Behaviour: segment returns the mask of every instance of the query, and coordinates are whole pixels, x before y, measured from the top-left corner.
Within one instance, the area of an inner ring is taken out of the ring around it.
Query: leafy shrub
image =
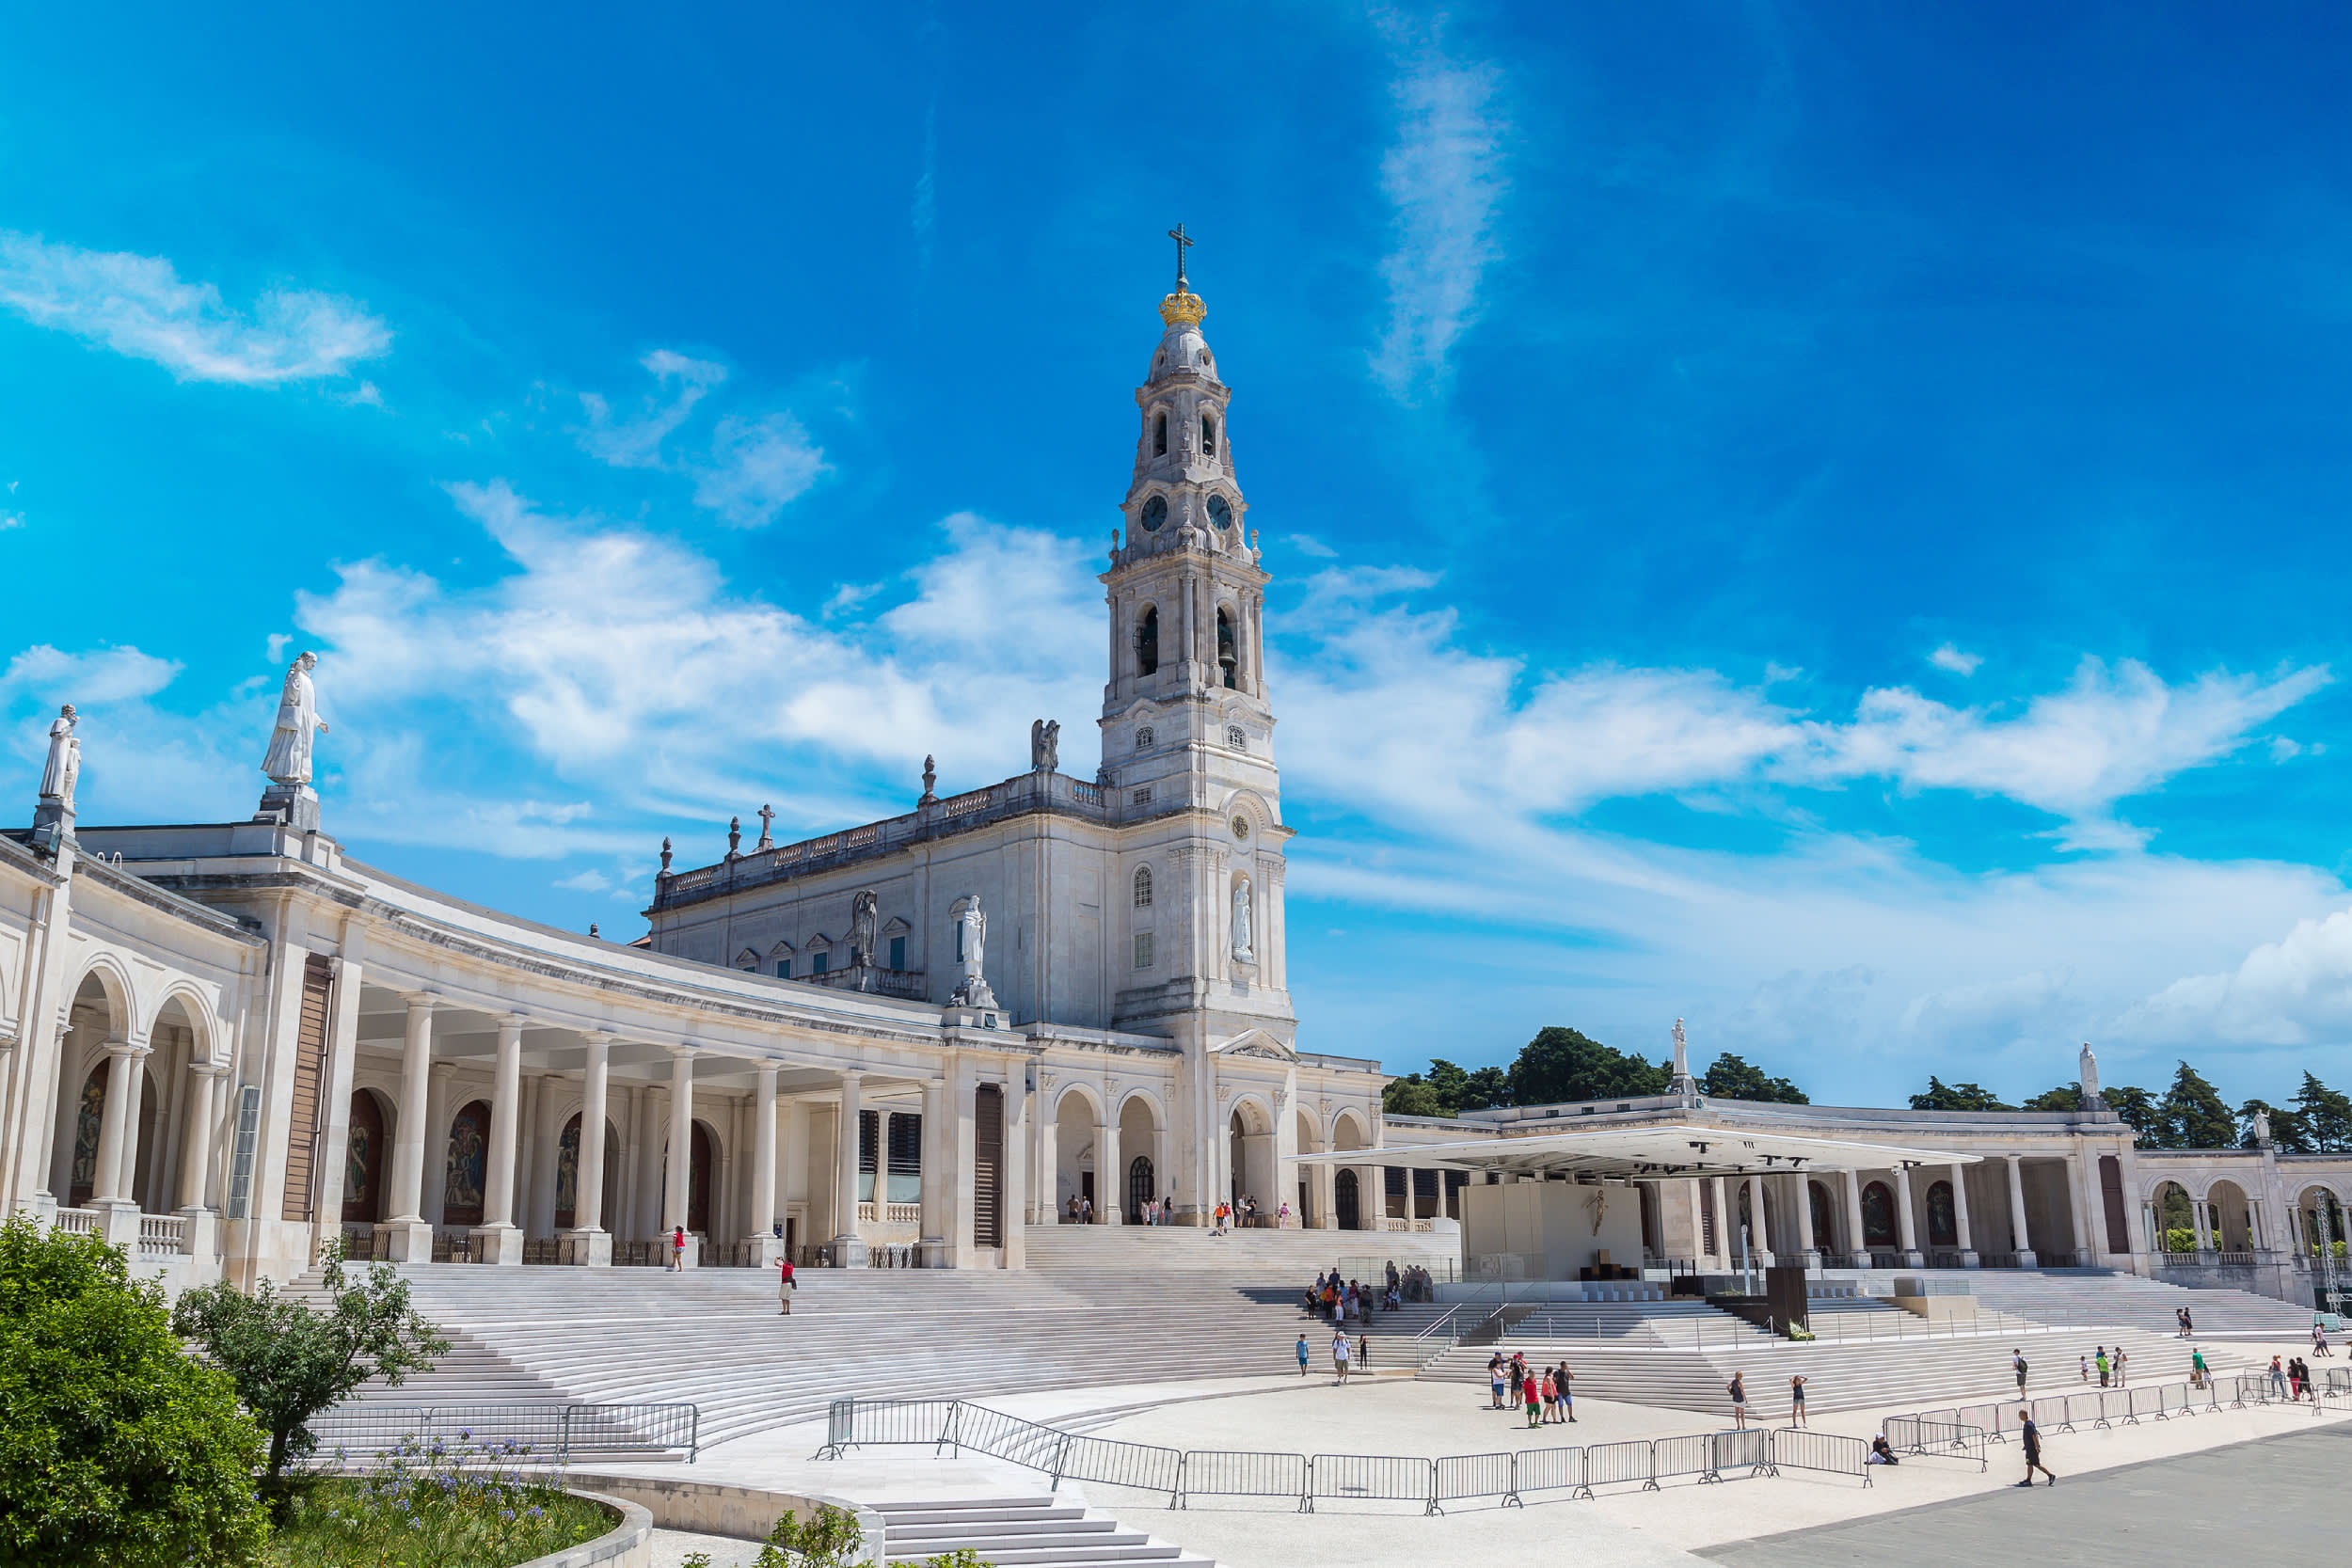
[[[189,1357],[174,1337],[159,1287],[132,1281],[125,1253],[92,1237],[66,1235],[21,1213],[0,1227],[0,1564],[40,1564],[44,1568],[249,1564],[266,1538],[267,1523],[251,1477],[263,1452],[262,1433],[239,1408],[230,1377]]]
[[[271,1556],[286,1568],[342,1568],[347,1564],[399,1563],[405,1568],[489,1568],[530,1560],[593,1539],[613,1528],[606,1509],[566,1494],[560,1470],[537,1466],[530,1444],[478,1444],[463,1430],[455,1442],[411,1436],[357,1479],[310,1481],[296,1487]]]

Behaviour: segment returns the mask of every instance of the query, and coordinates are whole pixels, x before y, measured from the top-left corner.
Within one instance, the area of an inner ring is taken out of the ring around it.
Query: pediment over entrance
[[[1260,1029],[1250,1029],[1212,1048],[1212,1054],[1258,1058],[1294,1064],[1297,1059],[1297,1053],[1274,1035]]]

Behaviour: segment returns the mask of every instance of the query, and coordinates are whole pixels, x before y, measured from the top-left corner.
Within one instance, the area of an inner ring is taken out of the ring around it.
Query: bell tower
[[[1200,330],[1208,307],[1188,286],[1184,253],[1192,242],[1178,226],[1176,287],[1158,307],[1165,329],[1136,398],[1139,440],[1104,582],[1110,631],[1109,665],[1102,720],[1104,773],[1131,817],[1136,805],[1213,807],[1236,787],[1258,792],[1271,804],[1279,791],[1263,655],[1263,588],[1267,581],[1236,474],[1227,419],[1232,396]]]

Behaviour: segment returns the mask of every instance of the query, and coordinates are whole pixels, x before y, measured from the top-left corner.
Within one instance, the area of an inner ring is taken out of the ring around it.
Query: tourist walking
[[[1742,1372],[1736,1370],[1727,1386],[1737,1428],[1744,1429],[1746,1425],[1746,1396]]]
[[[1302,1379],[1308,1375],[1310,1357],[1310,1350],[1308,1338],[1302,1331],[1298,1336],[1295,1349],[1299,1373]]]
[[[2310,1385],[2310,1375],[2307,1364],[2299,1356],[2291,1360],[2288,1365],[2293,1401],[2299,1402],[2304,1398]]]
[[[1504,1408],[1503,1395],[1505,1390],[1506,1373],[1504,1359],[1498,1350],[1490,1358],[1488,1369],[1491,1389],[1490,1408],[1498,1410]]]
[[[1370,1370],[1369,1334],[1359,1334],[1358,1343],[1357,1368],[1369,1375]]]
[[[1346,1333],[1343,1330],[1334,1334],[1331,1352],[1338,1382],[1344,1386],[1348,1380],[1350,1367],[1351,1350]]]
[[[2106,1387],[2109,1386],[2111,1369],[2106,1350],[2104,1346],[2096,1347],[2095,1361],[2100,1387]]]
[[[2116,1384],[2119,1387],[2125,1386],[2127,1378],[2128,1354],[2121,1345],[2114,1350],[2113,1358]]]
[[[2176,1337],[2185,1338],[2189,1334],[2189,1315],[2185,1307],[2176,1307]]]
[[[2047,1484],[2055,1485],[2056,1476],[2043,1465],[2041,1435],[2028,1409],[2021,1413],[2020,1432],[2026,1468],[2025,1478],[2015,1485],[2022,1487],[2032,1487],[2034,1472],[2038,1471],[2047,1478]]]
[[[2028,1364],[2020,1350],[2013,1350],[2012,1354],[2013,1370],[2018,1390],[2021,1397],[2025,1394],[2027,1381]]]
[[[782,1315],[790,1315],[792,1296],[796,1288],[795,1268],[789,1257],[786,1256],[779,1259],[780,1277],[780,1311]]]
[[[1790,1381],[1791,1413],[1790,1418],[1792,1426],[1804,1426],[1808,1424],[1805,1414],[1805,1386],[1808,1380],[1803,1374],[1791,1374]]]
[[[1538,1374],[1531,1374],[1524,1380],[1522,1395],[1527,1428],[1532,1429],[1540,1424],[1542,1410],[1542,1377]]]
[[[685,1234],[682,1226],[675,1228],[672,1240],[672,1260],[671,1267],[673,1272],[683,1272],[683,1255],[685,1248]]]
[[[2089,1355],[2085,1355],[2080,1358],[2080,1379],[2083,1383],[2088,1384],[2090,1376],[2090,1367]]]
[[[2274,1354],[2268,1370],[2268,1376],[2273,1390],[2277,1397],[2283,1399],[2288,1398],[2288,1388],[2282,1360],[2280,1355]]]
[[[2193,1314],[2191,1310],[2185,1306],[2179,1309],[2185,1337],[2193,1338],[2194,1334]]]
[[[2326,1338],[2325,1326],[2315,1319],[2312,1328],[2312,1354],[2328,1357],[2332,1354]]]
[[[1573,1374],[1564,1360],[1556,1368],[1556,1381],[1563,1418],[1565,1422],[1573,1423],[1578,1419],[1574,1414],[1572,1384]]]
[[[2191,1376],[2191,1386],[2201,1389],[2207,1386],[2209,1369],[2201,1348],[2194,1348],[2192,1353]]]

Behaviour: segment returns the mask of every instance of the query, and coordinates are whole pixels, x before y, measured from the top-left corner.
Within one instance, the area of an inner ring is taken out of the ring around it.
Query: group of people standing
[[[1564,1360],[1550,1368],[1530,1368],[1522,1352],[1506,1358],[1498,1351],[1490,1359],[1488,1368],[1492,1395],[1491,1408],[1501,1410],[1524,1409],[1529,1429],[1544,1424],[1564,1424],[1576,1421],[1571,1386],[1573,1375]]]
[[[2308,1397],[2317,1403],[2315,1381],[2306,1362],[2299,1356],[2283,1360],[2274,1354],[2267,1373],[2276,1393],[2297,1402]]]
[[[2105,1346],[2094,1347],[2094,1354],[2081,1357],[2081,1380],[2088,1384],[2095,1368],[2099,1386],[2122,1386],[2127,1384],[2129,1359],[2126,1351],[2120,1344],[2111,1352]],[[2023,1383],[2021,1378],[2020,1388],[2022,1393]]]
[[[1327,1275],[1320,1273],[1305,1297],[1306,1309],[1312,1315],[1336,1324],[1349,1321],[1369,1323],[1374,1295],[1357,1281],[1343,1278],[1336,1265]]]

